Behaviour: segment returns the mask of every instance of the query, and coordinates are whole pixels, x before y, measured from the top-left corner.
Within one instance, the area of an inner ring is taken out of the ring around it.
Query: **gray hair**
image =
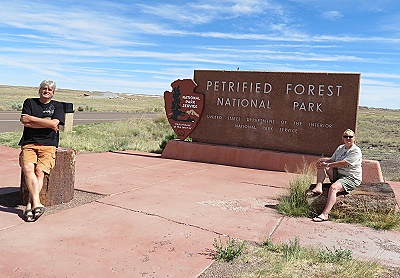
[[[343,133],[343,134],[350,133],[354,134],[355,136],[355,132],[354,131],[350,129],[346,129]]]
[[[43,80],[40,84],[39,89],[40,91],[43,87],[48,86],[53,88],[53,91],[57,90],[56,89],[56,83],[54,81],[50,80]]]

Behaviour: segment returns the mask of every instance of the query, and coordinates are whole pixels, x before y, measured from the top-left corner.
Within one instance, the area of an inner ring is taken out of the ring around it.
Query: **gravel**
[[[79,190],[74,190],[74,197],[70,202],[62,204],[51,206],[46,207],[46,215],[52,214],[63,210],[70,209],[74,207],[93,202],[102,198],[106,195],[97,194],[83,191]],[[20,196],[20,192],[18,191],[16,192],[0,195],[0,206],[4,207],[20,209],[20,210],[24,211],[25,207],[22,203]]]

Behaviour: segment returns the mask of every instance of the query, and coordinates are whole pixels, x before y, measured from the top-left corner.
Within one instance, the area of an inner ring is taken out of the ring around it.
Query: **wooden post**
[[[73,199],[74,193],[75,171],[76,151],[72,149],[62,148],[57,148],[56,153],[56,160],[55,167],[51,171],[49,175],[45,174],[43,187],[40,194],[40,200],[44,206],[51,206],[69,202]],[[20,185],[21,197],[23,204],[27,204],[29,196],[29,194],[23,173],[21,173],[21,181]]]

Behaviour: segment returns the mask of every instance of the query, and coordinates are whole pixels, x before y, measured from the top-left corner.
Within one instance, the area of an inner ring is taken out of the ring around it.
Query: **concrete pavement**
[[[291,174],[161,158],[159,155],[134,151],[126,151],[115,153],[77,154],[75,189],[107,195],[96,201],[70,209],[44,216],[34,223],[26,223],[18,216],[23,213],[18,209],[0,206],[0,277],[190,277],[196,277],[212,263],[210,252],[214,238],[223,235],[261,243],[269,236],[276,242],[287,242],[298,236],[301,245],[325,246],[352,250],[354,257],[362,259],[377,259],[385,264],[400,266],[400,231],[378,231],[360,226],[330,222],[314,223],[308,218],[289,218],[278,214],[275,207],[278,197],[286,194]],[[20,171],[17,158],[19,150],[0,146],[0,195],[19,190]],[[391,183],[396,195],[400,196],[400,183]]]

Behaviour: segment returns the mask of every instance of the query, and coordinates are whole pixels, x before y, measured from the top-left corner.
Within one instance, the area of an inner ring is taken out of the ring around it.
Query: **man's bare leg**
[[[326,203],[325,207],[321,214],[317,217],[313,219],[314,221],[319,222],[323,221],[328,220],[329,216],[329,213],[333,207],[336,202],[337,198],[337,195],[339,192],[346,191],[340,182],[335,182],[330,186]]]
[[[315,188],[311,191],[318,194],[322,194],[323,190],[322,189],[323,181],[325,180],[326,176],[326,169],[324,168],[321,168],[317,169],[317,182]]]
[[[325,179],[327,176],[331,179],[333,179],[333,169],[331,168],[318,168],[317,171],[317,182],[315,188],[311,191],[318,194],[322,194],[323,190],[323,183]]]
[[[43,206],[40,201],[40,192],[43,186],[44,172],[36,167],[34,163],[28,163],[23,167],[23,171],[25,179],[26,184],[29,192],[29,197],[26,209],[32,209],[34,208]]]

